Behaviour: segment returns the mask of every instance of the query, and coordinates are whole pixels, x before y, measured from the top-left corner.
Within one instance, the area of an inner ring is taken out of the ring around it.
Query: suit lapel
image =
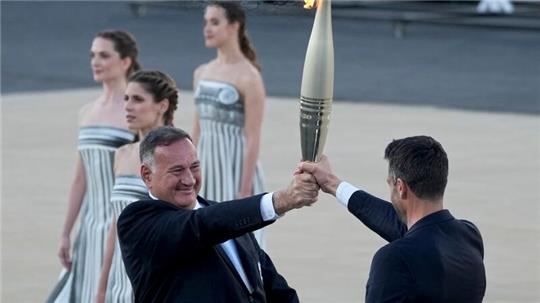
[[[255,290],[262,287],[262,280],[260,272],[258,268],[258,253],[254,248],[252,241],[249,234],[244,235],[233,239],[240,259],[241,264],[251,285]],[[219,243],[214,246],[220,256],[229,268],[239,283],[243,286],[247,293],[249,293],[249,291],[227,254]],[[198,202],[204,207],[217,203],[215,202],[206,200],[198,195]]]
[[[250,236],[250,234],[245,234],[245,235],[235,238],[234,241],[236,245],[241,263],[245,272],[250,283],[253,287],[255,289],[262,287],[262,279],[258,265],[259,260],[257,252]]]
[[[214,247],[216,251],[238,282],[248,294],[250,293],[249,289],[247,287],[241,277],[236,268],[225,251],[221,244],[215,244]],[[212,201],[208,201],[198,196],[198,200],[202,207],[205,207],[217,203]],[[250,279],[249,277],[248,275],[248,279]],[[241,261],[243,264],[242,260]]]

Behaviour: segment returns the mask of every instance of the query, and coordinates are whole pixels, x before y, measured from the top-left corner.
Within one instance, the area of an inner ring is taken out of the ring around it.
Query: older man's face
[[[168,146],[158,146],[154,152],[154,166],[149,172],[145,173],[143,168],[143,177],[151,193],[159,199],[173,204],[179,207],[192,209],[195,205],[197,196],[201,186],[201,176],[200,165],[195,147],[189,139],[183,139]]]

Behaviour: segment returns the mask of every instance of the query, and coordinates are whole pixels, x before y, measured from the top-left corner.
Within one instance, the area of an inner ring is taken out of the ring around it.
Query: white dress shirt
[[[354,192],[360,190],[349,183],[348,182],[342,181],[338,186],[337,190],[336,191],[336,197],[339,202],[346,207],[348,207],[348,203],[350,198]]]

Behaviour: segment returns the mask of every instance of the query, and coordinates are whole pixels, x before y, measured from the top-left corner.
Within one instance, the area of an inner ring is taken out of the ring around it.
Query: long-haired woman
[[[124,109],[124,94],[127,83],[127,77],[133,72],[139,69],[137,44],[132,35],[124,31],[108,30],[97,34],[92,43],[90,51],[90,59],[94,80],[102,84],[102,94],[98,99],[82,107],[79,114],[79,129],[78,152],[74,178],[69,193],[67,213],[61,235],[58,257],[65,268],[57,285],[46,302],[89,302],[94,299],[102,263],[106,236],[109,228],[111,215],[109,204],[113,181],[113,165],[115,149],[134,140],[134,134],[128,130]],[[72,249],[71,233],[78,216],[80,223],[78,233]]]
[[[204,17],[204,35],[206,47],[218,50],[216,58],[198,67],[194,73],[194,83],[195,99],[197,110],[194,122],[193,135],[194,141],[198,146],[203,178],[203,183],[200,193],[204,198],[220,202],[221,201],[244,197],[263,192],[263,175],[258,163],[261,132],[265,100],[265,90],[255,52],[246,34],[245,12],[239,3],[231,1],[212,2],[206,7]],[[260,245],[264,248],[263,232],[258,230],[255,235]]]
[[[158,71],[140,71],[129,76],[125,97],[125,103],[126,119],[129,129],[137,133],[137,141],[123,146],[116,151],[114,168],[115,182],[111,197],[112,219],[97,296],[96,302],[127,303],[132,303],[134,299],[131,285],[125,270],[122,260],[116,232],[116,220],[124,208],[130,203],[148,197],[148,191],[140,176],[139,144],[149,131],[165,125],[173,125],[173,116],[178,104],[178,90],[174,81],[167,75]]]

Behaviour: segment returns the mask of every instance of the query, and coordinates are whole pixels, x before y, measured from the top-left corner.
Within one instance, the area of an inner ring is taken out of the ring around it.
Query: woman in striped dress
[[[140,71],[129,77],[125,95],[125,106],[127,122],[130,129],[138,133],[138,141],[131,144],[124,145],[116,151],[114,168],[115,182],[111,197],[112,222],[108,237],[103,266],[100,279],[96,302],[101,303],[105,302],[116,303],[131,303],[134,299],[131,285],[126,273],[117,239],[116,226],[116,220],[124,208],[130,203],[148,197],[148,191],[140,176],[139,144],[147,133],[153,129],[161,126],[173,124],[173,115],[178,103],[178,91],[174,81],[168,76],[158,71]]]
[[[130,34],[122,31],[105,31],[98,34],[92,42],[91,51],[91,64],[94,80],[102,84],[103,90],[102,95],[95,101],[86,105],[79,112],[79,144],[75,175],[70,189],[67,214],[61,236],[60,247],[58,255],[64,268],[59,281],[46,302],[91,302],[95,297],[102,261],[106,235],[110,224],[110,209],[109,204],[113,181],[113,163],[115,149],[134,140],[134,134],[128,130],[123,107],[123,100],[128,75],[140,68],[137,59],[138,52],[136,42]],[[77,237],[71,251],[71,233],[78,216],[80,223]]]
[[[265,99],[265,90],[255,53],[246,35],[244,11],[238,2],[215,2],[206,7],[204,17],[204,34],[206,47],[217,49],[217,57],[209,62],[198,67],[194,73],[194,82],[195,100],[197,109],[193,131],[194,144],[197,144],[203,179],[203,183],[200,193],[204,198],[220,202],[244,197],[263,192],[263,176],[258,162],[262,122]],[[264,242],[262,230],[254,232],[260,246],[264,248]]]

